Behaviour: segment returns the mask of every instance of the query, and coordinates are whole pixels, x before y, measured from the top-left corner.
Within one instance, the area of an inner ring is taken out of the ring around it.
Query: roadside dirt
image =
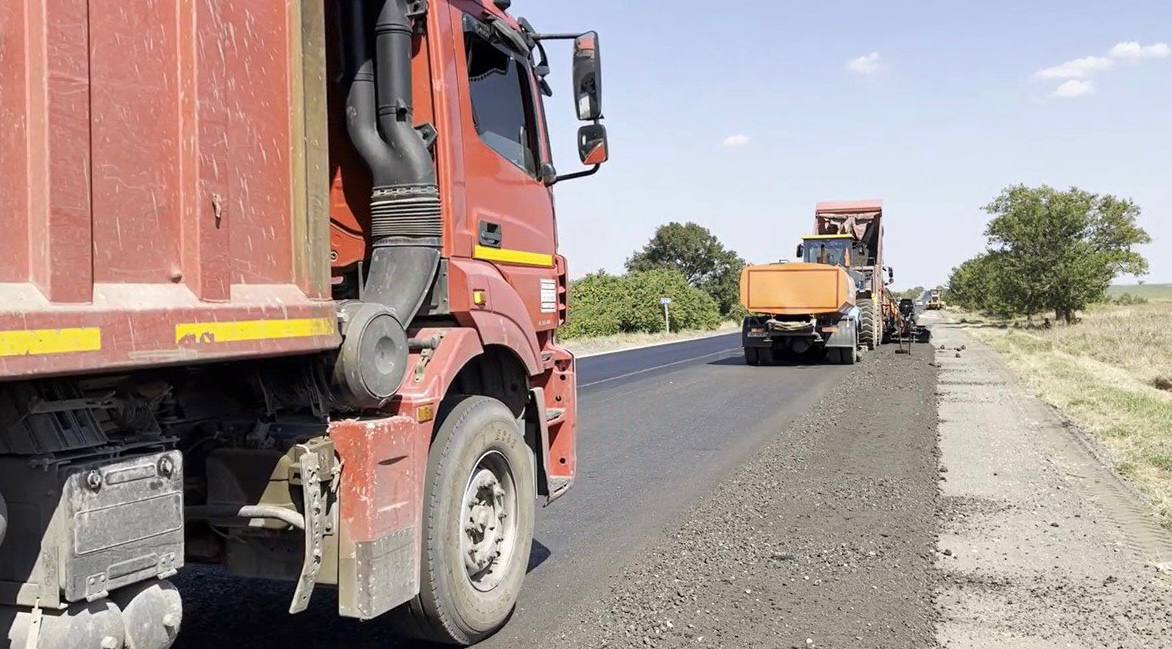
[[[1172,647],[1172,580],[1158,568],[1172,560],[1170,537],[1136,495],[1102,463],[1093,442],[1020,387],[996,353],[956,326],[936,323],[934,340],[948,349],[938,352],[942,469],[946,470],[941,499],[942,532],[937,556],[941,579],[936,602],[942,614],[937,641],[950,649],[1064,647],[1141,648]]]
[[[932,347],[918,344],[911,356],[894,354],[894,345],[872,353],[816,407],[794,423],[700,504],[662,541],[627,566],[607,598],[580,611],[552,647],[928,647],[934,644],[935,611],[932,600],[938,487],[936,381]],[[786,367],[760,367],[762,382]]]

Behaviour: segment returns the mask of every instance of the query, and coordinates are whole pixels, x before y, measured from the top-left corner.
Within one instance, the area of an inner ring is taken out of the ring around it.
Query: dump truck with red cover
[[[537,496],[553,501],[569,489],[576,474],[576,363],[554,334],[566,315],[567,266],[557,247],[552,185],[595,172],[607,157],[597,33],[541,34],[490,0],[189,1],[148,3],[49,0],[0,3],[0,370],[0,636],[20,649],[166,649],[182,625],[182,601],[168,579],[188,563],[220,564],[235,574],[293,581],[291,613],[304,611],[316,586],[335,588],[341,616],[367,620],[388,612],[413,635],[449,643],[473,643],[500,628],[514,606],[528,562]],[[553,166],[543,104],[549,93],[547,45],[557,39],[573,43],[573,91],[582,171],[559,176]]]
[[[860,312],[860,340],[869,349],[875,349],[884,339],[883,293],[886,285],[893,281],[893,270],[884,267],[883,252],[884,229],[882,200],[864,200],[863,201],[823,202],[817,204],[815,216],[815,235],[846,235],[851,237],[852,267],[860,276],[857,293],[857,302]]]

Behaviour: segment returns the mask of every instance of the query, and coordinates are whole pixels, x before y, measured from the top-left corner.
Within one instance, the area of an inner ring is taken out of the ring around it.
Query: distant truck
[[[849,268],[853,271],[856,281],[856,301],[859,311],[859,342],[868,349],[875,349],[884,339],[884,324],[883,303],[885,286],[894,280],[893,271],[883,266],[883,243],[884,237],[882,200],[864,200],[841,202],[823,202],[817,204],[815,218],[815,235],[822,237],[846,237],[842,244],[850,250]]]
[[[943,308],[943,304],[941,296],[941,291],[938,289],[933,289],[929,294],[926,305],[926,309],[931,310],[939,310]]]

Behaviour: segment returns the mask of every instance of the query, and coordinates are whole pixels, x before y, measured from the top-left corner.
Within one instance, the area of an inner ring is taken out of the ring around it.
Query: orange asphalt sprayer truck
[[[882,203],[878,201],[818,203],[815,218],[815,234],[804,238],[797,251],[798,262],[746,267],[742,272],[740,286],[742,305],[752,314],[743,321],[742,339],[747,363],[755,365],[771,359],[778,353],[824,353],[830,362],[854,364],[862,347],[873,349],[883,340],[883,296],[886,284],[893,280],[893,272],[888,268],[885,282],[882,263]]]
[[[596,171],[607,158],[597,33],[543,34],[507,14],[508,0],[321,0],[124,3],[50,0],[0,5],[0,366],[0,631],[0,646],[27,649],[167,649],[182,626],[182,598],[168,579],[189,563],[220,564],[233,574],[292,581],[291,614],[305,610],[316,587],[336,589],[339,615],[365,620],[387,613],[411,635],[451,644],[472,644],[497,630],[510,615],[526,572],[538,496],[549,503],[569,490],[577,471],[575,358],[554,337],[566,314],[566,261],[558,254],[552,186]],[[573,42],[572,80],[582,171],[559,176],[553,167],[543,105],[550,40]]]
[[[853,364],[859,359],[859,310],[855,302],[856,278],[849,269],[849,250],[843,237],[815,237],[806,237],[799,247],[800,262],[748,266],[743,269],[740,280],[740,296],[742,304],[750,313],[743,321],[742,340],[746,363],[753,365],[772,362],[780,354],[806,354],[823,355],[832,363]]]

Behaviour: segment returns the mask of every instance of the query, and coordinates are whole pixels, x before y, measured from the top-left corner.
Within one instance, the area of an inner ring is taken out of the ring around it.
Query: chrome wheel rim
[[[494,450],[484,453],[476,462],[467,482],[460,511],[461,549],[466,575],[473,587],[481,591],[489,591],[499,585],[516,551],[517,535],[517,492],[511,468],[503,454]]]

